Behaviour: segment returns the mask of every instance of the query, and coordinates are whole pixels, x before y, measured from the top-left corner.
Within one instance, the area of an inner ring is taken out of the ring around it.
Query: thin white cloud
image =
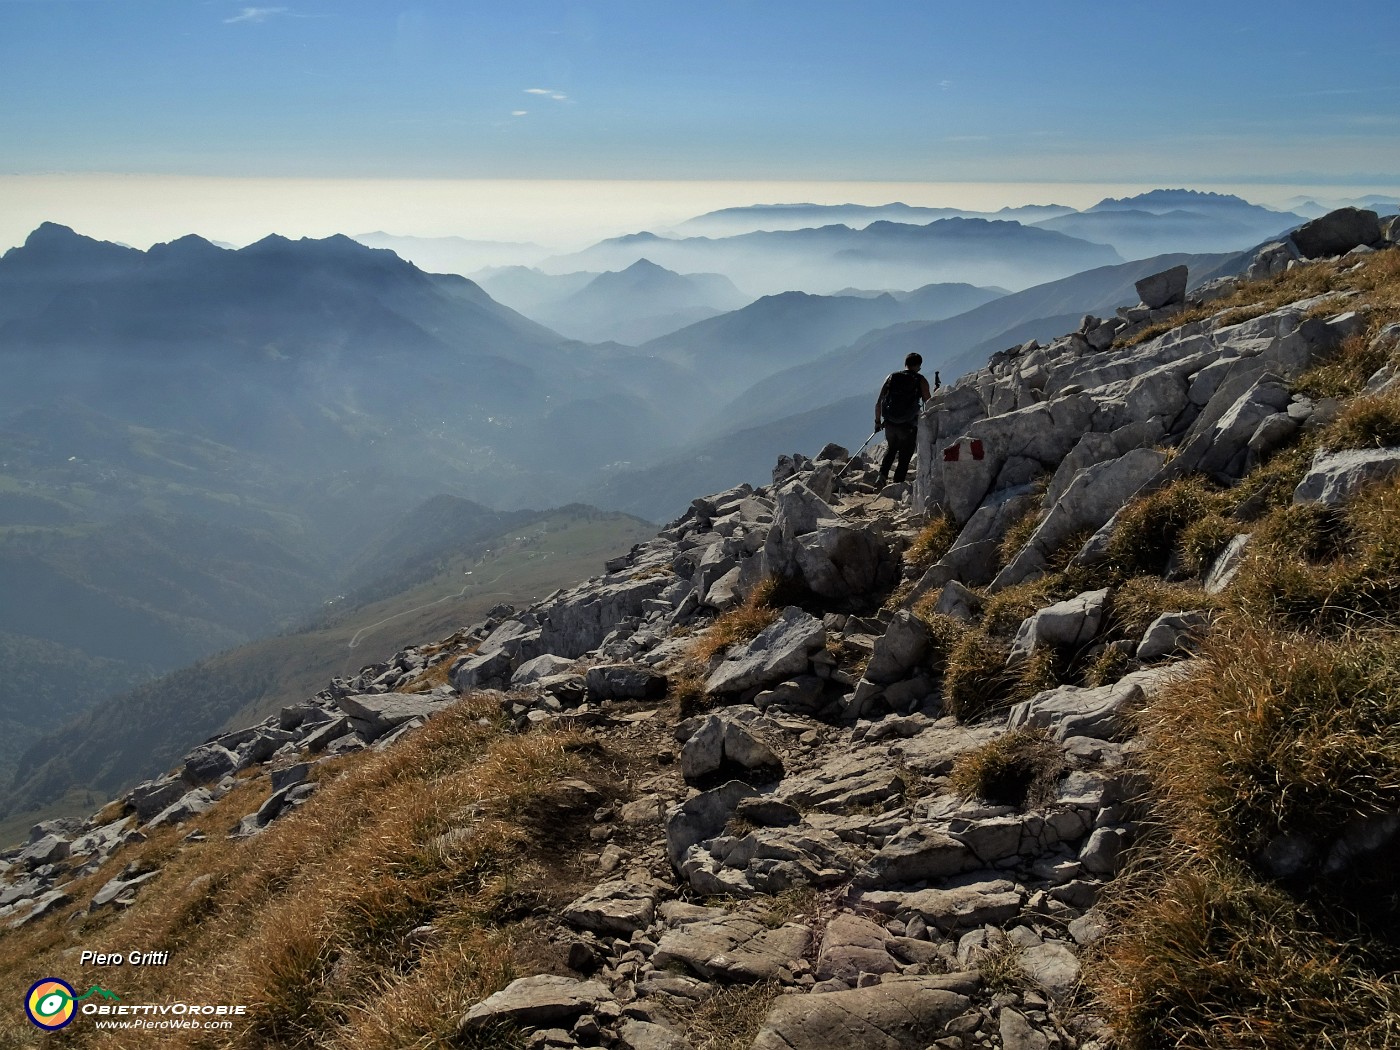
[[[535,95],[549,95],[553,93],[551,89],[535,88],[524,89],[524,93]]]
[[[529,114],[527,110],[513,110],[510,114],[514,117],[522,117]]]
[[[947,90],[951,85],[953,81],[946,79],[939,81],[939,89]]]
[[[572,101],[567,94],[558,91],[554,89],[537,88],[524,89],[524,93],[538,96],[547,97],[553,100],[563,102]]]
[[[258,23],[264,22],[270,17],[290,14],[290,9],[283,7],[244,7],[240,13],[224,20],[225,25],[245,22]]]

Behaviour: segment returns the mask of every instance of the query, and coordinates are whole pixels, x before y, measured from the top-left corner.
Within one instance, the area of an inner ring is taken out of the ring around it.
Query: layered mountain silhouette
[[[1075,211],[1063,205],[1031,205],[1003,208],[993,213],[948,207],[924,207],[895,202],[883,205],[863,205],[851,204],[821,205],[806,203],[741,206],[712,211],[680,223],[668,232],[680,236],[726,236],[759,231],[791,230],[838,224],[860,228],[878,220],[912,224],[925,224],[945,218],[973,218],[1011,220],[1027,223]]]
[[[1264,208],[1233,195],[1187,190],[1154,190],[1134,197],[1106,199],[1084,211],[1037,220],[1036,226],[1111,245],[1127,258],[1139,258],[1173,252],[1239,251],[1264,240],[1276,238],[1306,220],[1303,215]]]
[[[876,220],[860,230],[839,224],[807,229],[751,233],[719,238],[696,237],[670,238],[647,232],[606,240],[580,252],[544,260],[540,268],[554,272],[622,269],[643,258],[673,270],[723,273],[748,292],[766,294],[794,290],[822,293],[842,287],[907,288],[946,281],[1022,288],[1090,268],[1123,261],[1115,249],[1045,229],[1025,226],[1017,222],[956,217],[921,225]]]
[[[733,395],[770,373],[792,366],[848,344],[868,332],[910,320],[935,320],[956,315],[1001,297],[1000,291],[963,284],[938,284],[895,296],[887,293],[864,296],[818,296],[796,291],[764,297],[739,310],[694,324],[644,344],[643,349],[690,367],[704,370],[719,393]]]
[[[550,304],[543,304],[531,315],[562,334],[588,342],[615,341],[633,346],[695,322],[742,307],[750,301],[725,275],[708,273],[678,274],[643,258],[622,270],[598,274],[578,290]]]

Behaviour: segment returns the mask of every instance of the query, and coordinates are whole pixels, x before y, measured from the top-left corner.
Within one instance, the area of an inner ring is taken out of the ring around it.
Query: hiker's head
[[[905,357],[905,368],[912,371],[917,371],[922,365],[922,357],[920,354],[911,352]]]

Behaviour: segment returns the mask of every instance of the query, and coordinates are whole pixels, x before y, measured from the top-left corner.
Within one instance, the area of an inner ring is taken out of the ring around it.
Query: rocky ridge
[[[1194,471],[1231,483],[1301,429],[1324,425],[1339,406],[1290,393],[1289,382],[1365,326],[1345,299],[1302,299],[1240,322],[1211,315],[1130,346],[1134,332],[1230,293],[1232,280],[1185,294],[1187,274],[1169,272],[1141,282],[1142,304],[1048,344],[1013,348],[939,393],[923,414],[915,484],[874,491],[875,463],[836,446],[779,461],[771,484],[710,495],[593,578],[519,611],[505,606],[446,641],[406,650],[252,727],[206,741],[165,777],[137,786],[98,820],[45,822],[0,861],[0,914],[14,928],[72,909],[122,908],[160,885],[160,872],[129,865],[85,901],[69,891],[151,830],[217,807],[239,816],[228,835],[251,838],[313,796],[313,766],[365,748],[386,749],[466,694],[492,690],[517,731],[563,722],[649,752],[657,759],[624,803],[595,809],[596,883],[549,919],[574,973],[524,976],[472,1007],[460,1020],[463,1036],[507,1021],[537,1047],[681,1048],[693,1045],[682,1021],[686,1008],[736,984],[769,984],[778,991],[751,1045],[756,1050],[815,1048],[1107,1047],[1112,1039],[1079,986],[1082,955],[1107,932],[1098,902],[1135,840],[1132,708],[1184,667],[1210,616],[1207,609],[1167,609],[1137,638],[1106,641],[1110,589],[1089,590],[1022,616],[1001,662],[1010,673],[1045,652],[1118,650],[1118,673],[1102,684],[1059,684],[977,717],[955,713],[939,624],[977,621],[990,601],[1058,564],[1094,565],[1128,501]],[[1028,730],[1054,743],[1049,792],[983,799],[957,788],[958,763]],[[1352,210],[1317,220],[1259,253],[1250,273],[1260,277],[1317,257],[1390,248],[1400,231]],[[1361,483],[1400,469],[1400,448],[1320,454],[1293,499],[1336,503]],[[780,605],[767,625],[700,662],[695,645],[726,616],[764,600]],[[921,528],[942,517],[954,538],[924,567],[909,548]],[[1206,592],[1223,588],[1247,541],[1243,533],[1204,574]],[[266,776],[273,793],[251,812],[239,812],[239,798]],[[1007,533],[1030,517],[1035,525],[1005,558]],[[1389,372],[1372,380],[1376,390],[1400,381]]]

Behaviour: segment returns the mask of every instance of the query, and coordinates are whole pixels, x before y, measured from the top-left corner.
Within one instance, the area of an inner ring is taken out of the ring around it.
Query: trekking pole
[[[849,457],[847,462],[835,476],[836,478],[840,478],[852,463],[870,443],[882,428],[877,427],[856,452]]]

